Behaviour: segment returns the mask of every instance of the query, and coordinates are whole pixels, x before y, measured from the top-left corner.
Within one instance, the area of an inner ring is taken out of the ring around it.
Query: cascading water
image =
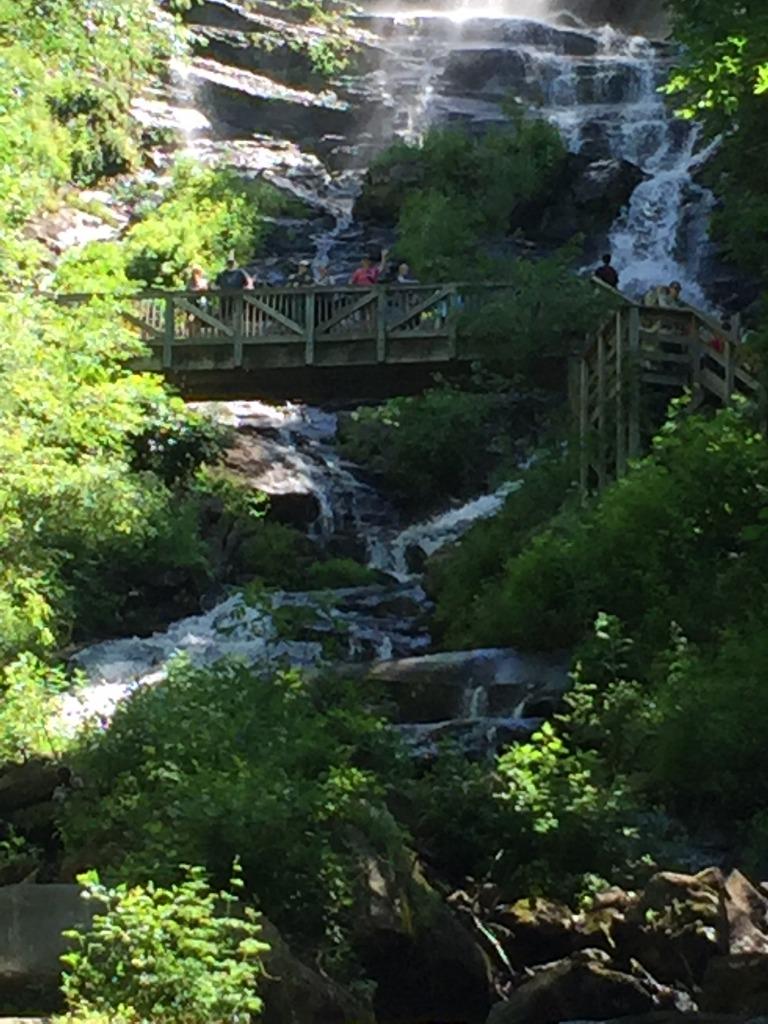
[[[228,656],[258,667],[297,665],[308,668],[328,661],[365,662],[420,655],[431,642],[422,618],[429,605],[417,574],[396,571],[404,563],[406,546],[411,543],[430,553],[458,537],[477,520],[498,510],[514,484],[402,532],[397,514],[388,501],[355,474],[355,468],[343,461],[331,443],[336,431],[336,415],[292,403],[278,409],[259,402],[235,402],[208,406],[208,412],[230,425],[254,447],[261,445],[267,461],[249,477],[253,485],[278,495],[288,487],[314,495],[318,514],[311,531],[321,545],[330,545],[342,538],[355,542],[371,567],[381,571],[381,583],[319,592],[247,591],[234,593],[207,612],[178,621],[165,630],[144,638],[125,638],[93,644],[77,653],[73,662],[84,671],[91,683],[65,699],[64,718],[73,724],[95,715],[106,717],[136,686],[153,685],[164,678],[168,661],[181,654],[195,664],[208,665]],[[293,626],[287,639],[278,622],[287,614]]]
[[[259,17],[279,18],[281,9],[265,0],[256,10],[225,0],[211,0],[192,14],[206,43],[180,82],[176,100],[190,151],[203,159],[225,160],[250,175],[261,175],[316,209],[319,219],[305,228],[286,221],[284,232],[300,239],[291,252],[327,264],[343,281],[365,245],[388,244],[392,237],[351,221],[351,204],[370,159],[397,135],[414,140],[431,124],[457,120],[481,124],[504,120],[503,101],[511,95],[559,126],[570,149],[595,161],[593,177],[599,191],[600,161],[625,160],[641,168],[646,176],[609,234],[624,290],[638,295],[652,285],[678,278],[689,301],[703,303],[701,280],[707,255],[704,232],[712,198],[694,179],[700,158],[696,127],[673,118],[660,91],[672,60],[669,47],[633,33],[636,28],[658,27],[661,4],[626,4],[626,29],[583,23],[581,15],[611,14],[616,4],[577,0],[439,0],[433,6],[375,0],[356,18],[369,72],[342,78],[317,92],[288,85],[258,56],[245,56],[262,29]],[[291,263],[279,254],[262,261],[256,269],[263,280],[279,280]],[[192,117],[192,101],[206,117]]]
[[[502,4],[465,1],[452,10],[405,10],[387,15],[392,26],[378,29],[386,35],[391,58],[385,66],[385,95],[394,108],[407,111],[405,134],[457,118],[481,123],[503,120],[502,102],[511,95],[558,126],[571,152],[585,154],[595,161],[594,172],[599,178],[601,161],[624,160],[640,168],[646,176],[610,233],[609,243],[625,291],[639,296],[651,286],[679,279],[688,302],[706,304],[700,280],[707,253],[706,227],[712,203],[711,193],[695,182],[695,172],[707,154],[700,152],[697,126],[674,118],[660,90],[672,64],[668,46],[627,34],[609,26],[588,27],[560,14],[549,16],[545,2],[515,3],[504,17]]]

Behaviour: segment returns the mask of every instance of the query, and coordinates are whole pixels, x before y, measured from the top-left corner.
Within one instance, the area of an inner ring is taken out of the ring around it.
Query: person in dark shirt
[[[612,265],[612,257],[609,253],[602,257],[602,265],[594,272],[594,276],[614,289],[618,287],[619,279],[619,274]]]
[[[239,267],[233,253],[227,260],[225,269],[220,272],[215,279],[215,284],[218,289],[225,290],[238,290],[251,289],[253,285],[252,278],[241,268]],[[228,321],[232,320],[234,312],[234,302],[232,297],[222,296],[220,300],[220,313],[223,320]]]
[[[215,280],[216,288],[225,289],[237,290],[250,288],[254,285],[251,278],[243,269],[238,267],[236,260],[232,254],[227,261],[225,269],[218,274]]]

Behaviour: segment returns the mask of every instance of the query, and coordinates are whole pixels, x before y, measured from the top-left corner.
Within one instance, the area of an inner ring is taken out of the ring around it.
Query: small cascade
[[[399,580],[405,580],[417,573],[427,558],[446,545],[455,542],[476,522],[494,515],[500,510],[508,496],[520,486],[520,481],[503,483],[495,492],[480,497],[432,518],[423,523],[413,524],[391,537],[379,536],[373,539],[369,565],[389,573]]]
[[[93,715],[108,718],[117,704],[139,686],[152,685],[164,679],[169,661],[181,655],[195,665],[210,665],[223,658],[234,658],[254,667],[268,669],[290,664],[308,669],[333,662],[360,663],[383,662],[425,654],[431,642],[424,620],[430,606],[416,573],[407,571],[406,560],[409,547],[416,544],[424,557],[461,536],[475,522],[498,511],[517,482],[422,523],[400,530],[396,511],[384,497],[359,478],[356,467],[342,460],[332,443],[336,430],[335,414],[293,403],[277,408],[255,401],[197,405],[235,429],[235,453],[244,440],[254,461],[238,467],[256,489],[264,488],[277,501],[282,493],[306,492],[315,499],[317,515],[310,529],[318,544],[330,551],[341,541],[356,548],[369,565],[380,569],[382,582],[372,585],[320,591],[267,591],[251,587],[230,595],[206,613],[185,618],[150,636],[103,641],[81,650],[73,659],[91,683],[65,699],[64,718],[73,725]],[[468,696],[467,715],[480,717],[485,697],[478,690],[474,704]]]

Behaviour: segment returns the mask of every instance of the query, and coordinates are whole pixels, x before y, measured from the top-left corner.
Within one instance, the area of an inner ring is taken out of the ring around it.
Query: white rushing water
[[[548,14],[549,4],[464,2],[450,9],[403,9],[389,13],[396,29],[387,36],[392,58],[385,75],[385,92],[393,105],[407,112],[401,134],[418,137],[432,124],[458,118],[480,124],[503,120],[502,101],[511,96],[558,126],[570,151],[593,158],[597,177],[610,160],[626,160],[643,170],[645,177],[611,231],[609,241],[623,291],[639,297],[650,287],[676,279],[682,282],[684,297],[693,304],[706,304],[700,282],[707,254],[706,228],[713,201],[710,193],[695,181],[695,173],[708,154],[701,151],[697,126],[675,118],[660,90],[672,66],[669,48],[639,36],[626,34],[610,26],[596,27]]]
[[[251,476],[251,484],[279,493],[283,489],[306,489],[316,497],[319,514],[313,529],[318,543],[330,543],[342,532],[357,540],[371,567],[382,570],[382,583],[320,592],[287,592],[248,588],[225,598],[209,611],[183,619],[148,637],[130,637],[98,642],[79,651],[72,662],[84,672],[89,684],[64,699],[62,718],[70,730],[89,717],[108,719],[117,704],[137,688],[164,680],[169,662],[182,655],[195,665],[208,666],[223,658],[234,658],[261,669],[289,665],[310,668],[329,661],[366,662],[420,655],[431,642],[421,618],[429,606],[416,574],[407,571],[407,549],[416,547],[426,556],[459,537],[475,522],[498,511],[508,493],[518,485],[510,484],[425,522],[401,529],[391,504],[354,473],[354,467],[343,461],[331,443],[336,431],[336,415],[293,403],[278,408],[254,401],[201,406],[231,426],[255,448],[262,445],[270,463]],[[280,622],[288,616],[288,637]]]

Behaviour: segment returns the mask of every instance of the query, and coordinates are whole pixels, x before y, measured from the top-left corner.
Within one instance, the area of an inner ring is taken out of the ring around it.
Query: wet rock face
[[[552,11],[595,25],[610,24],[630,33],[647,35],[653,38],[663,38],[668,32],[668,20],[662,0],[551,0]]]
[[[577,234],[583,234],[590,239],[591,249],[595,252],[622,209],[627,206],[636,188],[645,178],[643,170],[627,161],[610,158],[594,160],[588,155],[571,155],[566,159],[559,179],[547,200],[523,205],[515,213],[513,221],[526,232],[527,236],[545,246],[562,244]]]
[[[701,1009],[703,1013],[684,1018],[708,1024],[741,1024],[768,1012],[768,897],[737,870],[726,876],[716,867],[691,875],[659,871],[640,894],[613,888],[596,897],[592,909],[573,915],[566,906],[543,900],[523,900],[511,906],[497,905],[489,917],[510,961],[518,971],[532,966],[533,977],[518,986],[508,1001],[493,1009],[489,1024],[526,1024],[530,1021],[581,1024],[620,1017],[627,1024],[672,1024],[664,1011],[674,1009],[676,1014]]]

